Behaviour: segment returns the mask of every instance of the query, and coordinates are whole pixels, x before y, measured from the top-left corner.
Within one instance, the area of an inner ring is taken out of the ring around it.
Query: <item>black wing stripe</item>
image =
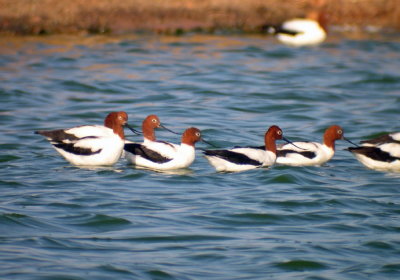
[[[265,150],[265,146],[245,146],[247,147],[240,146],[236,146],[233,148],[237,149],[235,148],[247,148],[256,149]]]
[[[96,151],[91,151],[93,150],[89,148],[75,147],[73,143],[55,143],[54,146],[67,152],[78,155],[87,156],[88,156],[100,153],[103,150],[101,149],[100,149]]]
[[[302,34],[303,32],[296,31],[283,28],[282,27],[278,27],[276,31],[277,34],[284,34],[292,36],[295,36],[299,34]]]
[[[387,152],[381,150],[381,149],[374,147],[350,147],[347,149],[351,152],[359,154],[364,155],[372,159],[377,161],[388,162],[392,162],[396,160],[400,160],[400,158],[399,157],[395,157],[391,155]]]
[[[75,135],[66,133],[65,130],[59,129],[61,130],[43,131],[35,131],[35,133],[44,136],[54,142],[62,143],[64,140],[75,141],[79,140],[81,138],[76,137]]]
[[[144,158],[153,162],[160,163],[160,164],[168,162],[172,160],[172,158],[168,158],[164,156],[153,150],[149,149],[143,145],[135,143],[129,143],[124,145],[124,150],[138,156],[140,156]]]
[[[277,157],[285,157],[290,154],[298,154],[302,155],[302,156],[307,158],[312,159],[316,157],[316,153],[311,151],[296,151],[285,149],[281,150],[278,150],[277,153]]]
[[[243,154],[227,150],[207,150],[203,153],[207,156],[215,156],[230,162],[241,165],[249,165],[260,166],[263,164],[262,163],[256,160],[252,159],[247,156]]]
[[[368,140],[361,141],[360,143],[365,144],[374,144],[374,145],[378,144],[391,143],[400,144],[400,141],[397,141],[390,136],[391,135],[386,134],[376,138]]]
[[[298,34],[304,33],[304,32],[287,29],[286,29],[281,26],[277,25],[263,25],[262,28],[264,30],[269,31],[267,32],[274,35],[279,34],[285,34],[289,35],[294,36]]]

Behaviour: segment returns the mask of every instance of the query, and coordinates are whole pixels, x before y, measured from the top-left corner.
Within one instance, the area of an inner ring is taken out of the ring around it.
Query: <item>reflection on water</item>
[[[140,166],[132,166],[131,164],[131,167],[136,169],[145,170],[162,174],[173,175],[193,175],[194,171],[189,168],[180,169],[172,170],[164,170],[152,169]]]
[[[399,174],[375,171],[364,168],[345,149],[350,145],[344,141],[337,141],[335,158],[322,167],[275,167],[236,173],[217,173],[202,156],[200,149],[210,147],[198,142],[195,162],[189,169],[165,172],[133,168],[123,159],[113,167],[80,168],[69,165],[47,142],[33,134],[33,130],[65,128],[85,124],[101,124],[108,111],[127,111],[131,125],[139,128],[146,115],[155,114],[173,130],[179,132],[191,126],[200,128],[204,137],[220,148],[262,144],[265,131],[271,124],[279,125],[290,140],[320,141],[326,128],[333,124],[342,125],[347,137],[357,143],[381,132],[399,131],[398,116],[400,99],[399,42],[397,38],[368,37],[360,39],[331,37],[324,45],[311,48],[292,48],[278,44],[274,39],[261,36],[194,36],[177,37],[134,36],[118,37],[94,36],[82,37],[58,36],[23,38],[4,38],[0,42],[0,144],[0,178],[2,195],[0,201],[1,278],[8,279],[72,279],[130,278],[145,279],[265,279],[265,274],[272,278],[327,279],[394,279],[400,275],[398,260],[399,199],[398,188]],[[157,139],[179,143],[180,136],[158,129]],[[130,135],[128,140],[140,142],[143,137]]]

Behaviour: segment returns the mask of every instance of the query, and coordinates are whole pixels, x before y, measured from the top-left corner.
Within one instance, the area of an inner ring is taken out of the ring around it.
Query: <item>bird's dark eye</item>
[[[277,133],[278,135],[282,135],[282,131],[280,130],[278,130]]]
[[[343,131],[342,130],[338,130],[337,133],[339,134],[343,134]]]
[[[197,137],[200,137],[201,135],[198,131],[196,134]]]
[[[156,119],[152,119],[153,124],[154,123],[157,123],[157,120]]]

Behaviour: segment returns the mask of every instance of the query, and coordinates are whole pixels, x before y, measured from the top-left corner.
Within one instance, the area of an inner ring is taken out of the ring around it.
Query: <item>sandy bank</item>
[[[110,33],[114,34],[143,32],[173,34],[178,34],[184,32],[213,32],[217,30],[228,31],[260,32],[260,26],[266,23],[277,24],[289,18],[303,16],[309,11],[315,8],[315,0],[288,0],[284,1],[276,0],[204,0],[200,1],[190,0],[57,0],[0,0],[0,33],[21,35],[28,34],[89,33]],[[361,30],[372,27],[393,30],[400,30],[400,6],[398,0],[321,0],[325,2],[322,9],[329,17],[329,21],[331,25]]]

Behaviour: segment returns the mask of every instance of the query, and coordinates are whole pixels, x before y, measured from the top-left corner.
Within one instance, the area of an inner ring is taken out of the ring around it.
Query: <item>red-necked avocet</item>
[[[235,147],[231,149],[217,150],[205,150],[204,153],[205,157],[216,170],[220,172],[239,172],[261,167],[267,167],[273,165],[276,160],[276,140],[282,139],[290,143],[290,141],[283,137],[283,132],[278,126],[274,125],[266,131],[264,138],[265,146],[259,147]]]
[[[186,129],[182,136],[180,145],[167,142],[160,142],[156,150],[151,148],[151,146],[146,143],[141,144],[137,143],[126,143],[124,149],[126,158],[132,165],[158,170],[171,170],[185,168],[189,167],[193,162],[195,158],[195,143],[201,140],[204,141],[201,136],[201,133],[199,129],[193,127]]]
[[[40,130],[34,132],[47,138],[53,146],[66,160],[75,165],[85,166],[112,165],[117,162],[120,157],[123,150],[125,137],[123,127],[126,126],[135,133],[138,132],[127,124],[128,116],[126,112],[121,111],[119,112],[112,112],[108,114],[104,121],[104,126],[100,125],[84,125],[66,129],[61,129],[48,131]]]
[[[298,166],[306,166],[321,165],[330,160],[334,156],[335,150],[335,140],[345,140],[353,144],[350,140],[344,137],[344,131],[339,125],[333,125],[327,128],[323,136],[323,143],[313,142],[293,142],[294,145],[288,144],[278,147],[277,158],[276,162],[283,165]]]
[[[267,33],[274,34],[279,41],[285,44],[298,47],[303,46],[312,45],[316,45],[322,43],[326,39],[327,35],[327,30],[326,17],[325,13],[314,10],[309,12],[306,18],[295,18],[284,22],[280,25],[264,25],[263,29],[267,30]]]
[[[177,133],[169,129],[163,125],[157,115],[149,115],[143,120],[142,125],[143,141],[142,145],[144,145],[148,148],[152,150],[156,151],[166,156],[170,155],[174,155],[176,151],[173,147],[167,144],[167,142],[156,140],[155,129],[162,128],[172,133],[177,134]],[[130,141],[125,141],[126,144],[133,143]]]
[[[383,135],[374,139],[366,140],[360,142],[362,146],[358,147],[349,147],[348,150],[364,165],[369,168],[374,169],[386,171],[400,171],[400,132]]]

